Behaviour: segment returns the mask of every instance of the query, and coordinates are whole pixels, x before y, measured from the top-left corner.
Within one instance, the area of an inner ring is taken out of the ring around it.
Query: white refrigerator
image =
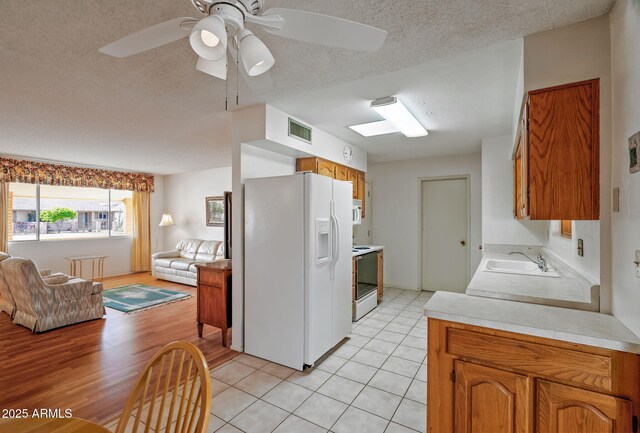
[[[350,333],[352,324],[352,184],[311,173],[301,173],[296,175],[245,180],[245,273],[244,277],[245,323],[244,348],[246,353],[299,370],[311,365]]]

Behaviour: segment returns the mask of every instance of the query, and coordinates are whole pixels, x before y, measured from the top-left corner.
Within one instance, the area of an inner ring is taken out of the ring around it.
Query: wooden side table
[[[220,328],[222,332],[222,336],[223,346],[227,347],[228,330],[231,326],[232,321],[231,306],[232,295],[231,292],[231,285],[232,269],[230,260],[215,261],[217,262],[196,265],[197,269],[197,322],[198,336],[202,337],[204,323],[205,324]]]

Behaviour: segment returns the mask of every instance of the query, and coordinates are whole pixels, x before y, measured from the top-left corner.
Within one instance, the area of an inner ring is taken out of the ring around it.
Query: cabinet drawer
[[[447,328],[447,353],[463,358],[476,360],[504,368],[527,372],[546,377],[559,379],[598,388],[609,391],[612,389],[612,362],[609,356],[600,355],[573,350],[490,335],[461,329]]]
[[[198,272],[198,282],[201,284],[209,285],[217,287],[221,287],[223,283],[224,272],[220,272],[208,270],[203,270],[201,267]]]

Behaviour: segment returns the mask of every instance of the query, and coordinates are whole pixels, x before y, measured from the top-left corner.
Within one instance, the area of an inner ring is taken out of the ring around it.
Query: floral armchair
[[[54,279],[45,281],[38,271],[33,261],[22,258],[6,258],[1,264],[7,284],[10,288],[15,304],[15,309],[13,322],[24,326],[35,332],[40,332],[80,322],[101,318],[105,313],[102,296],[102,284],[80,279],[70,279],[64,282],[59,282]]]

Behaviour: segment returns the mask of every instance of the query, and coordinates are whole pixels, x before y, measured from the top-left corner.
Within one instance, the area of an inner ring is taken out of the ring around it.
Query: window
[[[12,183],[9,186],[9,241],[63,239],[78,238],[102,238],[132,234],[132,192],[92,188],[69,187]]]

